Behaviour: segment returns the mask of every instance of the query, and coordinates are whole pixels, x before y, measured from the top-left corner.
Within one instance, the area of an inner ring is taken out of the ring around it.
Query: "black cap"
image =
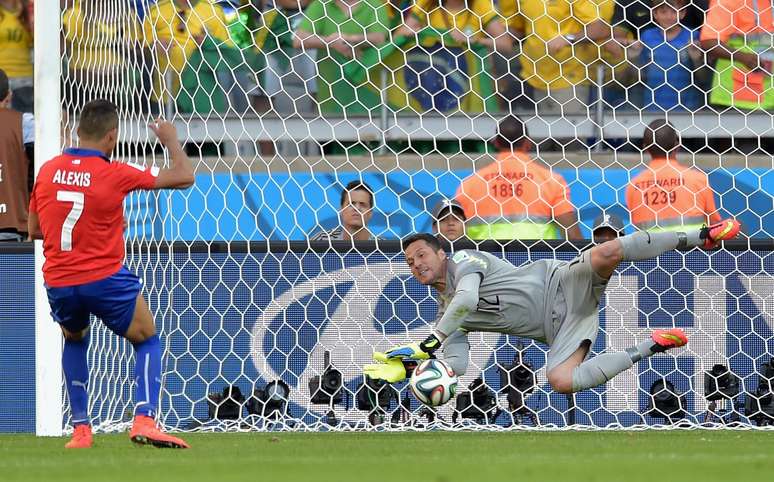
[[[624,224],[621,218],[615,214],[609,213],[603,213],[598,216],[594,220],[592,232],[594,232],[598,229],[603,228],[610,228],[620,235],[624,235]]]
[[[457,201],[453,199],[443,199],[434,206],[432,213],[433,221],[436,222],[447,215],[445,211],[452,212],[457,209],[462,220],[466,220],[464,209],[461,204]]]

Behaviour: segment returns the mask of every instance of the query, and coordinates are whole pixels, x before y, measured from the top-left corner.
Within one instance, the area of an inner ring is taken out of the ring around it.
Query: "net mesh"
[[[653,8],[640,3],[582,2],[571,15],[569,2],[383,2],[379,0],[290,2],[75,0],[60,12],[64,42],[62,95],[64,143],[77,142],[75,128],[80,107],[96,97],[112,99],[121,108],[122,128],[116,159],[163,166],[168,159],[145,125],[158,115],[172,119],[196,166],[197,184],[183,192],[135,193],[126,202],[128,265],[145,279],[145,290],[165,347],[161,421],[173,429],[335,429],[465,427],[632,427],[667,424],[769,424],[774,414],[766,368],[774,353],[774,261],[766,245],[736,251],[668,253],[655,260],[620,267],[607,287],[592,353],[622,350],[645,338],[651,329],[676,326],[686,329],[692,341],[686,350],[648,359],[599,388],[568,397],[551,391],[545,376],[546,345],[490,332],[471,334],[471,369],[459,380],[460,395],[434,413],[420,406],[404,383],[376,392],[364,386],[361,368],[376,350],[426,337],[436,313],[435,294],[412,279],[395,238],[432,229],[430,211],[439,199],[454,198],[462,181],[494,160],[492,142],[498,121],[515,113],[525,122],[549,177],[566,181],[579,235],[589,239],[594,218],[602,213],[619,215],[631,233],[636,224],[627,207],[627,187],[646,162],[638,147],[647,123],[666,116],[683,137],[682,163],[705,173],[720,213],[740,219],[751,238],[770,239],[773,228],[771,157],[764,154],[772,128],[771,37],[763,28],[726,39],[716,10],[674,0]],[[100,430],[122,430],[132,418],[133,349],[95,323],[92,327],[90,412]],[[308,240],[317,233],[336,238],[342,188],[351,181],[366,182],[376,194],[367,229],[379,242],[375,246]],[[567,244],[523,240],[515,245],[487,244],[485,248],[518,265],[541,258],[570,259],[577,254]],[[720,363],[740,378],[736,394],[708,401],[708,380],[727,386],[722,370],[704,375]],[[736,53],[738,64],[706,54],[715,39]],[[519,184],[507,179],[507,196],[518,197]],[[546,204],[544,191],[525,204]],[[754,57],[760,68],[745,69]]]

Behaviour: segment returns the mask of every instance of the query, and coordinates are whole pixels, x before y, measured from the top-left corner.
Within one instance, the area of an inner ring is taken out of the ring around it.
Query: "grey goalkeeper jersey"
[[[480,331],[495,332],[526,337],[545,342],[545,331],[546,319],[550,317],[552,305],[546,300],[550,274],[565,262],[554,260],[541,260],[517,267],[488,253],[470,250],[459,250],[448,261],[446,287],[445,291],[439,295],[438,324],[436,328],[443,333],[451,335],[448,327],[444,327],[442,319],[457,290],[458,282],[465,276],[471,274],[479,274],[481,280],[478,290],[478,303],[474,311],[469,312],[462,323],[461,328],[466,331]]]

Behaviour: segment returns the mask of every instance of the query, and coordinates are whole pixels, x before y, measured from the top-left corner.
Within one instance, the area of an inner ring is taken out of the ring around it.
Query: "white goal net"
[[[661,2],[470,0],[222,0],[66,0],[60,13],[63,44],[61,100],[65,143],[74,142],[78,111],[89,99],[106,98],[120,106],[123,132],[115,159],[164,166],[164,153],[145,125],[159,115],[173,120],[196,169],[196,184],[186,191],[134,194],[126,202],[128,266],[141,275],[165,350],[160,418],[166,427],[178,430],[348,429],[454,427],[615,427],[716,424],[767,425],[774,421],[774,294],[772,138],[774,134],[771,27],[744,31],[718,9],[747,3],[668,0]],[[565,237],[589,239],[598,215],[618,216],[630,234],[640,227],[674,227],[655,213],[667,208],[688,224],[700,197],[711,198],[720,214],[742,220],[747,240],[714,252],[671,252],[651,261],[622,265],[610,280],[600,310],[600,330],[591,354],[630,348],[656,328],[683,327],[691,340],[687,348],[650,358],[598,388],[568,396],[552,392],[545,375],[546,345],[495,333],[470,333],[470,364],[454,399],[434,412],[420,406],[404,382],[379,388],[364,385],[362,370],[374,351],[427,337],[436,313],[436,293],[413,280],[400,250],[400,237],[433,229],[432,209],[440,200],[460,198],[470,222],[510,223],[510,238],[463,245],[491,252],[517,265],[544,258],[572,259],[587,242],[566,242]],[[104,430],[123,429],[133,414],[132,348],[96,323],[92,326],[90,410],[95,425]],[[677,157],[695,179],[707,179],[709,191],[678,204],[669,185],[645,181],[638,215],[628,203],[636,175],[654,170],[640,145],[646,125],[657,119],[667,119],[683,138]],[[525,122],[534,146],[519,145],[535,163],[515,178],[486,167],[498,161],[497,124],[512,114]],[[357,180],[374,191],[364,208],[340,202],[343,188]],[[371,241],[336,241],[354,211]],[[477,176],[485,186],[465,194],[460,184]],[[549,200],[543,183],[559,186],[558,200]],[[534,186],[522,200],[522,181]]]

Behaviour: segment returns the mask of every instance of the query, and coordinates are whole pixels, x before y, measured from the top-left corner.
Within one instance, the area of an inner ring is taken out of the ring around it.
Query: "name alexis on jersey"
[[[58,169],[53,177],[52,182],[58,184],[83,187],[89,187],[90,183],[91,173],[87,172],[77,172]]]

